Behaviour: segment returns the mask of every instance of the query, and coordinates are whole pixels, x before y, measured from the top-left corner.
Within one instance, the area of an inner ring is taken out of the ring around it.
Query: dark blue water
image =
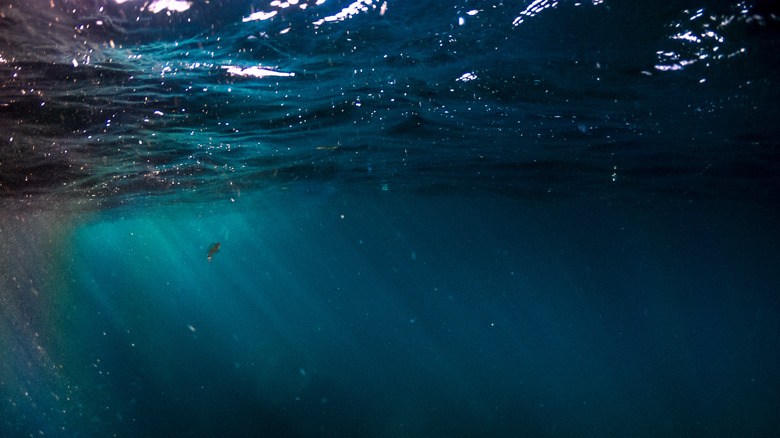
[[[217,436],[312,437],[631,436],[772,437],[780,427],[780,229],[779,80],[780,9],[777,2],[463,1],[224,1],[0,0],[0,436],[126,437]]]

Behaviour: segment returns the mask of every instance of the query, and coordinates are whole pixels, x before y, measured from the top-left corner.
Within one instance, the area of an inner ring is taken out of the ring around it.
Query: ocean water
[[[0,0],[0,437],[586,437],[773,437],[780,428],[780,148],[780,76],[780,8],[776,1],[628,1],[189,0]]]

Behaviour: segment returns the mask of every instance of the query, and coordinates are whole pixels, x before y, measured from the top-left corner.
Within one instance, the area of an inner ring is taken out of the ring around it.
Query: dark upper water
[[[773,436],[780,427],[780,229],[779,121],[780,7],[776,1],[577,1],[238,0],[0,0],[0,436],[242,436],[297,437],[498,436]]]

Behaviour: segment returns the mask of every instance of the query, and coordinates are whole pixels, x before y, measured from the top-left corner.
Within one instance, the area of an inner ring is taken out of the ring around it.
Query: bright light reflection
[[[267,69],[257,66],[245,68],[234,66],[222,66],[229,74],[239,76],[251,76],[259,78],[268,77],[291,77],[295,76],[295,72],[283,72]]]
[[[535,0],[523,11],[520,14],[520,15],[513,20],[513,25],[516,26],[522,23],[526,18],[530,18],[535,16],[544,9],[557,7],[558,3],[556,0]]]
[[[517,26],[524,22],[528,18],[534,17],[542,11],[549,8],[554,8],[558,6],[559,2],[556,0],[535,0],[513,20],[513,25]],[[592,0],[592,4],[595,6],[602,4],[605,0]],[[583,3],[575,3],[575,6],[579,6]]]
[[[376,9],[377,5],[371,0],[356,0],[336,14],[335,15],[327,16],[312,23],[316,26],[322,25],[323,23],[328,22],[343,21],[356,15],[362,12],[366,12],[372,9]],[[383,4],[383,10],[385,7]]]
[[[387,0],[378,6],[378,0],[356,0],[335,14],[321,18],[313,22],[314,26],[319,26],[327,22],[332,22],[343,21],[352,17],[358,14],[367,12],[379,8],[380,15],[384,15],[387,10]],[[298,0],[273,0],[268,4],[269,8],[273,8],[276,10],[255,12],[246,17],[242,17],[242,22],[259,21],[269,20],[277,16],[280,11],[293,7],[297,7],[301,9],[306,9],[312,4]],[[313,3],[316,6],[322,5],[327,0],[317,0]],[[467,13],[473,15],[477,14],[479,10],[472,10]]]
[[[257,21],[261,21],[269,19],[277,15],[277,11],[266,12],[262,11],[259,11],[251,14],[247,17],[242,18],[242,22]]]
[[[183,12],[188,10],[192,6],[192,2],[188,1],[178,0],[156,0],[147,6],[147,10],[153,13],[158,13],[164,10],[168,10],[174,12]]]
[[[725,38],[719,33],[735,22],[740,21],[748,22],[755,18],[743,4],[738,4],[734,14],[722,16],[712,15],[706,15],[704,7],[695,11],[685,10],[681,11],[684,17],[674,22],[669,27],[682,30],[668,37],[668,38],[683,45],[678,51],[664,50],[657,51],[659,63],[653,67],[660,71],[679,71],[697,62],[709,67],[711,62],[740,55],[746,51],[745,47],[735,48],[728,44]]]
[[[682,34],[673,35],[671,38],[674,39],[678,39],[685,40],[696,43],[700,43],[702,41],[697,37],[695,36],[689,31]]]

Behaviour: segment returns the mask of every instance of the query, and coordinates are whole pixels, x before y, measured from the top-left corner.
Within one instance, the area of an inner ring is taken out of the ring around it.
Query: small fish
[[[208,249],[208,259],[209,263],[212,259],[212,256],[218,252],[219,252],[220,248],[220,242],[216,242],[216,243],[211,244]]]

